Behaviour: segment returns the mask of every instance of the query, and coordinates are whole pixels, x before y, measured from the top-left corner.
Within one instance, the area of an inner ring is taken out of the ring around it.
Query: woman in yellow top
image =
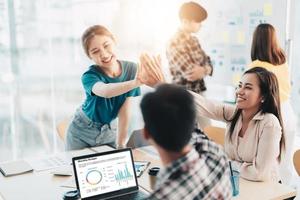
[[[286,56],[284,52],[278,43],[275,30],[273,26],[269,24],[261,24],[256,27],[253,36],[251,51],[251,58],[253,62],[249,66],[250,68],[255,67],[262,67],[268,70],[273,72],[276,76],[278,80],[282,115],[286,139],[286,155],[283,159],[281,163],[280,170],[282,181],[288,184],[290,183],[293,173],[294,169],[292,163],[293,143],[296,131],[296,118],[289,99],[291,91],[290,77],[288,65],[286,61]]]

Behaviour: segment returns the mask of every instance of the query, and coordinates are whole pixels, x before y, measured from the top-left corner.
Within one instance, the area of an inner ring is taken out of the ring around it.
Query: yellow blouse
[[[282,103],[288,100],[290,96],[291,90],[291,84],[289,73],[289,69],[287,64],[277,65],[277,66],[270,64],[272,63],[265,62],[258,60],[256,60],[249,64],[250,69],[251,68],[256,67],[262,67],[274,73],[276,76],[278,80],[279,85],[280,99],[281,103]]]

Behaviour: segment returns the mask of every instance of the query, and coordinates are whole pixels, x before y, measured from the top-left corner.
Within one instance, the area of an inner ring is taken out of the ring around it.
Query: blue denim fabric
[[[108,144],[115,147],[117,131],[117,125],[115,120],[110,124],[103,124],[96,122],[94,122],[87,117],[80,107],[76,111],[74,116],[69,126],[67,131],[66,142],[66,150],[71,150],[80,149],[84,148],[97,146],[105,144]]]

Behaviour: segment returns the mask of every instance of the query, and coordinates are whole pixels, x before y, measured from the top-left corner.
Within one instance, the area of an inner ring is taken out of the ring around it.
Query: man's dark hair
[[[140,105],[146,129],[152,137],[156,143],[167,150],[177,152],[181,151],[184,146],[187,145],[191,138],[191,136],[195,126],[195,117],[196,117],[194,100],[192,95],[187,91],[183,88],[179,86],[168,84],[162,84],[153,92],[146,94],[143,98]]]
[[[186,2],[188,3],[184,3],[180,8],[179,15],[180,19],[186,19],[191,21],[200,22],[206,19],[207,17],[207,13],[205,9],[197,3],[193,2]]]

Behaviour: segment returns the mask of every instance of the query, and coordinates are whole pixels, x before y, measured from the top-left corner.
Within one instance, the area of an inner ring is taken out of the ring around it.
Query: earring
[[[262,98],[261,103],[264,103],[264,100]]]

